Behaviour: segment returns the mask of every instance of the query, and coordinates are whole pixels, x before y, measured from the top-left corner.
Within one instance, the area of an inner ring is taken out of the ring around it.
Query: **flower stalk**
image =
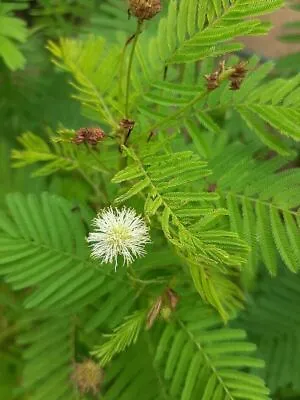
[[[143,21],[139,20],[138,19],[137,28],[137,29],[133,40],[132,47],[130,54],[127,72],[126,82],[125,101],[125,118],[128,119],[129,115],[129,102],[130,84],[131,74],[134,56],[135,51],[138,39],[139,36],[142,30]]]

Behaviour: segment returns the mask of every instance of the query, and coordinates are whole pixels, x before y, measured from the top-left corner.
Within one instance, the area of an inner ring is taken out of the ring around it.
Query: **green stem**
[[[125,118],[128,118],[129,108],[129,95],[130,83],[131,73],[133,62],[133,61],[135,50],[139,35],[140,35],[142,26],[142,22],[138,21],[137,29],[135,35],[133,42],[129,60],[128,68],[127,73],[126,83],[125,102]]]
[[[135,36],[135,34],[134,34],[128,38],[123,48],[120,59],[120,69],[119,88],[119,98],[122,98],[123,94],[122,85],[123,72],[124,68],[125,57],[126,51],[129,45],[134,38]]]
[[[148,132],[150,132],[148,139],[153,135],[153,131],[158,128],[164,125],[165,123],[170,121],[176,118],[182,114],[189,108],[207,96],[209,92],[205,91],[206,92],[202,92],[193,99],[185,106],[169,116],[159,121],[153,125],[148,129]]]
[[[139,283],[143,285],[155,284],[166,283],[168,282],[168,279],[159,278],[157,279],[145,280],[139,279],[132,268],[130,268],[129,270],[128,268],[127,274],[129,278],[130,279],[135,282]]]
[[[83,178],[93,189],[97,197],[102,197],[103,199],[103,195],[102,193],[99,189],[97,185],[95,185],[91,178],[81,169],[78,169],[78,171]]]

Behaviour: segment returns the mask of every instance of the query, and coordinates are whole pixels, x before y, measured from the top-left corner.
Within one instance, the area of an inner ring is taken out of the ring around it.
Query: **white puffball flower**
[[[124,264],[131,264],[135,258],[146,255],[145,245],[150,242],[149,229],[142,217],[138,215],[134,209],[124,207],[121,209],[109,207],[101,211],[93,221],[93,225],[95,228],[94,232],[88,233],[87,242],[91,244],[91,256],[100,259],[105,263],[111,263],[115,260],[115,270],[117,266],[117,259],[120,254],[124,259]]]

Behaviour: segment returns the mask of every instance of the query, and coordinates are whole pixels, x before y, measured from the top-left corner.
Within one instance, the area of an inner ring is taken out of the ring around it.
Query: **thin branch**
[[[91,186],[95,193],[97,197],[103,198],[104,196],[102,192],[101,192],[99,188],[92,180],[82,169],[78,169],[79,174],[80,174],[85,181]]]
[[[129,97],[130,83],[131,73],[133,61],[135,50],[139,35],[140,35],[142,27],[142,22],[138,21],[137,29],[134,38],[131,51],[128,65],[126,85],[125,100],[125,118],[128,118],[129,106]]]
[[[148,130],[149,133],[147,141],[148,141],[154,136],[153,131],[162,126],[166,123],[178,117],[195,104],[207,96],[209,92],[205,91],[194,97],[187,105],[181,108],[177,111],[165,118],[159,121],[150,127]]]

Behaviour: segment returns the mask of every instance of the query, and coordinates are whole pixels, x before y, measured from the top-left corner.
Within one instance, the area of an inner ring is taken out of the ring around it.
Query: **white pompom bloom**
[[[93,221],[93,226],[96,228],[94,232],[89,233],[87,240],[91,245],[92,251],[91,253],[92,257],[101,259],[104,263],[110,263],[115,262],[115,268],[117,265],[118,256],[122,256],[127,265],[133,262],[135,258],[140,257],[145,255],[145,245],[150,242],[149,229],[141,216],[137,215],[135,210],[124,207],[120,210],[116,208],[109,207],[101,211]]]

